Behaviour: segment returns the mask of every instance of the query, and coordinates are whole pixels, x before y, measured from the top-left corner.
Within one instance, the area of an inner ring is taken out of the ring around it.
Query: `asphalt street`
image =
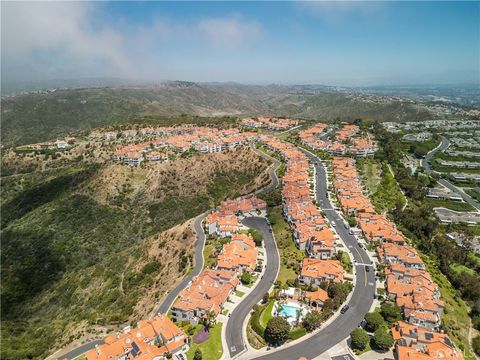
[[[363,320],[364,316],[369,310],[373,302],[375,291],[375,271],[366,272],[364,264],[370,263],[369,257],[363,247],[359,246],[355,238],[344,225],[343,221],[338,214],[333,208],[327,195],[327,180],[325,170],[317,157],[312,154],[305,151],[305,154],[315,163],[316,173],[316,196],[317,202],[326,214],[326,218],[332,223],[335,223],[337,232],[348,248],[352,251],[355,264],[356,276],[356,281],[354,285],[353,295],[348,303],[349,309],[346,313],[341,315],[331,323],[313,336],[299,343],[257,358],[263,360],[295,360],[302,356],[308,359],[314,358],[328,350],[347,337],[359,324]]]
[[[448,138],[442,137],[442,141],[439,147],[429,152],[421,162],[422,166],[429,175],[434,173],[438,174],[442,176],[442,173],[437,172],[430,167],[430,161],[435,154],[439,151],[443,151],[448,148],[449,144]],[[441,184],[462,197],[465,201],[469,203],[473,206],[478,210],[480,210],[480,202],[476,200],[448,181],[442,177],[437,180]]]
[[[266,255],[267,259],[266,264],[266,269],[263,276],[257,285],[235,308],[232,312],[226,324],[226,341],[231,359],[246,349],[245,344],[246,340],[243,335],[243,324],[245,319],[255,304],[259,302],[265,293],[269,291],[275,280],[279,269],[279,256],[274,237],[270,231],[270,226],[264,218],[260,217],[250,217],[242,220],[243,224],[260,232],[263,236]]]
[[[194,222],[194,229],[197,236],[197,240],[195,245],[194,264],[194,268],[167,296],[158,309],[156,313],[167,313],[180,292],[186,287],[193,277],[199,275],[203,268],[204,261],[203,256],[203,249],[205,242],[205,235],[201,223],[206,215],[202,214],[197,217]],[[274,164],[269,168],[269,173],[272,180],[270,184],[256,192],[256,194],[269,192],[278,186],[279,182],[276,172],[276,170],[281,163],[276,159],[271,157],[252,146],[253,151]],[[57,358],[59,360],[69,359],[74,359],[84,353],[92,349],[97,345],[103,344],[104,340],[96,340],[82,345],[68,352]]]

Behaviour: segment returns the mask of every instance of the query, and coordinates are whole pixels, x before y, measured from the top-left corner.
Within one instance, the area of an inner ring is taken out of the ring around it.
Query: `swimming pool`
[[[300,315],[302,315],[303,311],[303,309],[299,306],[294,304],[291,304],[287,305],[282,305],[281,310],[279,313],[279,316],[285,316],[289,318],[296,319],[297,317],[297,310],[299,310],[301,311]]]

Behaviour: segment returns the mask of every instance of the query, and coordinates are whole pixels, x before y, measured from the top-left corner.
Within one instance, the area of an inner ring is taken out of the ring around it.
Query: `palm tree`
[[[207,332],[215,325],[216,320],[215,315],[213,311],[209,311],[206,313],[206,317],[203,322],[204,327]]]
[[[296,325],[298,326],[300,319],[300,318],[302,314],[302,310],[301,308],[297,308],[296,313]]]

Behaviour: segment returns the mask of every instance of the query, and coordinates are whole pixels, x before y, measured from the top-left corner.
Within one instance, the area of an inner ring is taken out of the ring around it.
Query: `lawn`
[[[204,268],[210,268],[214,265],[216,260],[215,258],[211,258],[210,256],[214,251],[214,246],[212,245],[206,245],[204,248],[203,257],[204,255]]]
[[[210,329],[210,335],[208,339],[204,342],[200,344],[196,344],[192,341],[190,344],[190,348],[186,355],[188,360],[193,360],[194,354],[196,349],[200,349],[202,352],[202,360],[216,360],[220,359],[223,353],[221,338],[222,323],[218,323]]]
[[[279,250],[281,259],[280,260],[280,270],[277,279],[281,281],[285,284],[288,279],[295,280],[297,276],[293,268],[305,257],[305,253],[295,247],[291,229],[287,222],[283,219],[280,207],[270,207],[268,217],[272,225],[273,231]]]
[[[462,201],[463,202],[449,200],[435,199],[427,199],[429,200],[425,200],[434,207],[443,207],[456,211],[474,211],[475,209],[472,205],[466,202]]]
[[[475,271],[472,269],[471,269],[464,265],[458,264],[450,264],[450,268],[456,273],[464,273],[464,272],[468,273],[472,275],[475,275]]]
[[[363,182],[368,190],[369,194],[374,194],[376,191],[379,184],[379,174],[378,163],[372,159],[367,158],[363,159],[358,159],[358,167],[365,181]]]
[[[262,313],[260,319],[260,324],[265,328],[266,328],[268,321],[273,318],[273,316],[272,312],[275,301],[274,299],[271,299],[266,307]]]
[[[245,294],[246,293],[239,290],[236,290],[235,293],[235,295],[239,297],[243,297]]]

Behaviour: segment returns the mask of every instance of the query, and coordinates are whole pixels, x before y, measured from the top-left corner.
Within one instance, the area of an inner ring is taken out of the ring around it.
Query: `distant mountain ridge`
[[[328,87],[307,85],[303,86],[271,85],[266,86],[229,83],[221,84],[203,84],[181,81],[169,81],[147,86],[127,86],[95,88],[64,89],[23,94],[2,98],[2,130],[1,139],[4,147],[50,140],[76,132],[132,120],[137,121],[143,117],[195,115],[204,117],[258,115],[288,116],[302,118],[332,120],[336,118],[351,118],[360,117],[381,120],[416,120],[432,117],[427,110],[396,101],[380,103],[359,101],[347,94],[336,92]]]

